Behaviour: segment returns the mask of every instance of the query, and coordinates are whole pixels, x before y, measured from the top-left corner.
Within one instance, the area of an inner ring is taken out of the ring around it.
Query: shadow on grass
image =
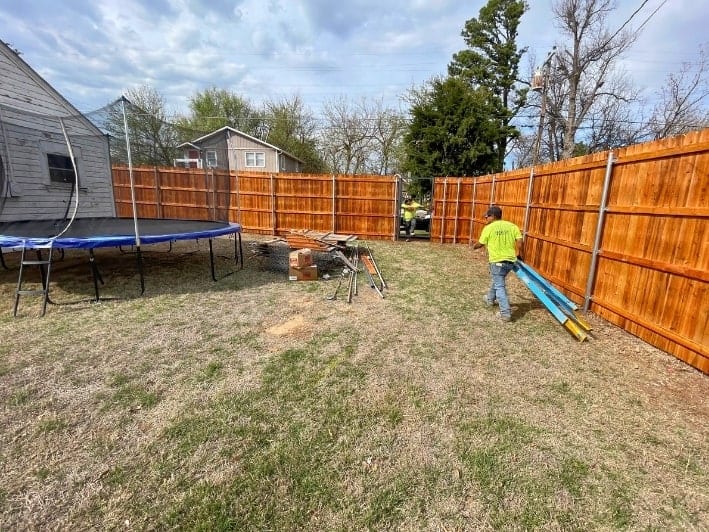
[[[96,302],[96,286],[100,301],[131,300],[168,294],[173,295],[202,292],[229,291],[252,288],[278,282],[287,282],[287,277],[281,273],[265,271],[252,261],[245,246],[238,265],[234,257],[234,240],[214,240],[214,274],[217,281],[212,278],[208,245],[206,241],[194,241],[179,242],[172,246],[165,244],[144,246],[141,255],[144,290],[141,294],[141,280],[137,254],[134,249],[98,248],[94,250],[93,261],[99,275],[94,279],[91,256],[87,250],[67,249],[57,260],[53,261],[50,276],[50,303],[59,306],[75,305]],[[20,252],[4,254],[5,269],[0,270],[0,285],[4,285],[2,292],[13,299],[19,273]],[[38,267],[26,267],[23,276],[23,289],[41,289],[41,276]],[[41,296],[25,300],[33,306],[40,305]],[[22,299],[20,307],[26,302]]]
[[[514,320],[518,320],[523,318],[528,312],[545,308],[543,305],[538,299],[529,299],[521,303],[511,303],[512,311],[512,316]]]

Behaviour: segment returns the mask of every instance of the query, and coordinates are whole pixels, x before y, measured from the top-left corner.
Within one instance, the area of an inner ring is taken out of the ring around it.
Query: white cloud
[[[453,54],[465,46],[460,34],[466,20],[477,16],[482,0],[473,5],[455,0],[345,0],[335,4],[328,0],[89,0],[57,3],[53,0],[29,0],[0,4],[0,38],[23,52],[23,58],[81,110],[92,110],[119,96],[125,89],[147,83],[162,93],[175,109],[186,112],[188,99],[197,91],[213,86],[233,90],[254,101],[298,94],[316,111],[323,102],[343,94],[349,97],[382,97],[393,106],[407,89],[445,72]],[[702,27],[709,14],[709,6],[686,0],[667,2],[649,22],[623,67],[648,90],[660,86],[669,72],[677,69],[682,61],[696,59],[698,46],[707,41]],[[555,39],[550,10],[551,0],[533,2],[520,27],[519,46],[529,46],[531,53],[543,59]],[[622,23],[638,6],[625,4],[612,22]],[[642,12],[648,13],[663,0],[651,0]]]

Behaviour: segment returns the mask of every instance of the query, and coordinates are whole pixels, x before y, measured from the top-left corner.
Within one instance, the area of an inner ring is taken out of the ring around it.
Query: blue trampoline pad
[[[68,220],[31,220],[0,223],[0,247],[45,248],[51,246],[57,248],[77,248],[86,249],[136,245],[134,218],[117,218],[101,217],[99,218],[76,218],[69,224]],[[208,221],[138,218],[137,225],[141,244],[152,244],[180,240],[212,238],[241,232],[241,226],[235,223]],[[68,224],[68,229],[58,236]]]

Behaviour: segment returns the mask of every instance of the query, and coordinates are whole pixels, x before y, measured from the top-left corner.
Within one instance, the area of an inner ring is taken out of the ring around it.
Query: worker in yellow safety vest
[[[410,238],[413,237],[416,225],[416,211],[423,206],[415,202],[411,197],[407,197],[402,205],[404,226],[406,234],[406,242],[410,241]]]

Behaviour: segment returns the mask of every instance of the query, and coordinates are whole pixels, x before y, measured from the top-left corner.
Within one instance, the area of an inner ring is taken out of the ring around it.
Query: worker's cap
[[[492,217],[501,218],[502,216],[502,211],[500,207],[496,206],[492,206],[485,212],[485,217]]]

